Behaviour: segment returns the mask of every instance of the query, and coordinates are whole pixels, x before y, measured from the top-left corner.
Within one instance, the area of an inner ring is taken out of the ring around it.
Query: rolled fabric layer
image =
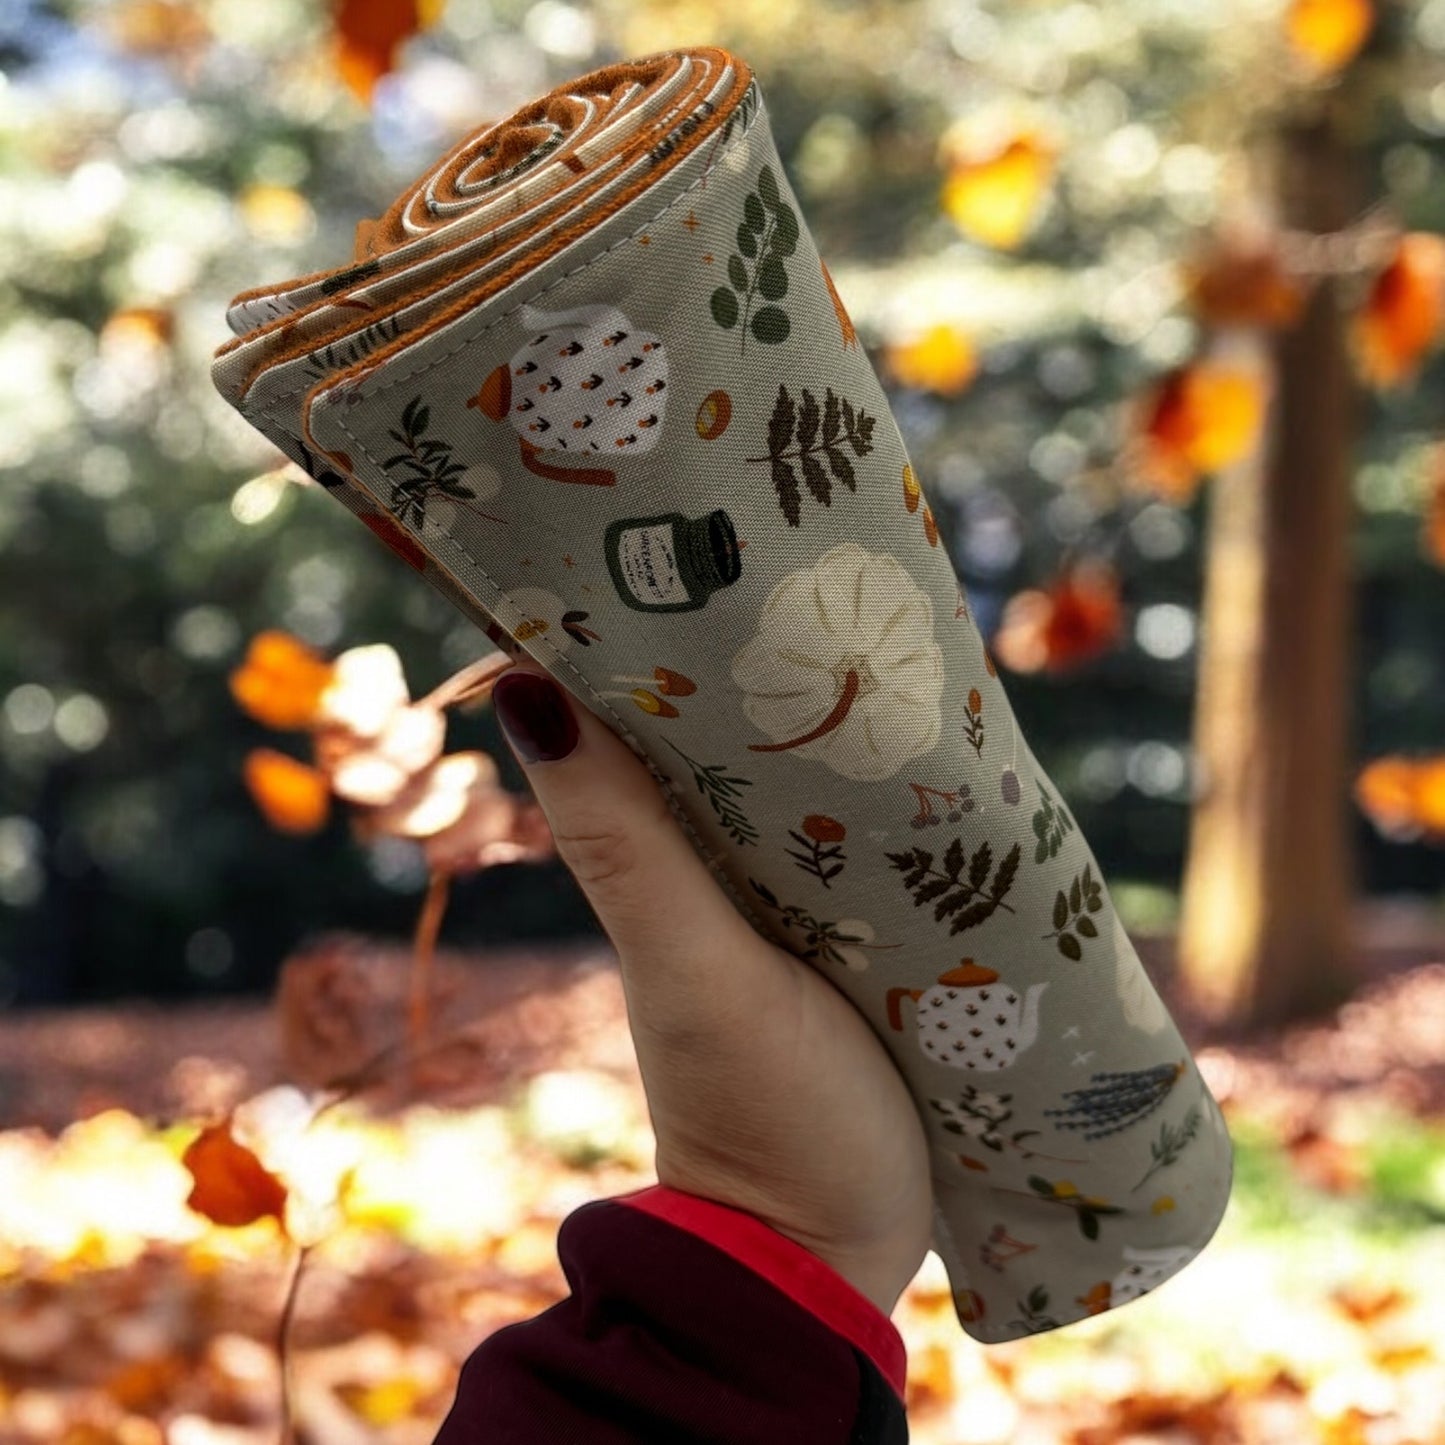
[[[212,374],[225,398],[511,654],[528,653],[643,758],[691,841],[748,921],[842,990],[884,1042],[915,1099],[932,1148],[936,1246],[964,1330],[986,1344],[1053,1330],[1136,1299],[1181,1270],[1212,1237],[1229,1201],[1234,1153],[1222,1115],[1120,923],[1097,860],[1019,729],[880,387],[790,191],[750,68],[724,50],[696,47],[611,66],[575,80],[460,143],[376,222],[359,226],[355,264],[238,296]]]

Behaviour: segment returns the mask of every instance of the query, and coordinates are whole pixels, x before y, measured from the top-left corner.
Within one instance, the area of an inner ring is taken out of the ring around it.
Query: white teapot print
[[[1158,1248],[1136,1248],[1125,1246],[1122,1253],[1124,1266],[1111,1282],[1110,1289],[1111,1308],[1137,1299],[1180,1271],[1199,1251],[1197,1247],[1185,1246]]]
[[[906,996],[918,1003],[916,1018],[920,1047],[927,1056],[948,1066],[982,1072],[1006,1069],[1035,1042],[1038,1028],[1038,1000],[1048,983],[1034,984],[1023,998],[999,981],[1001,975],[966,958],[959,966],[940,975],[937,984],[928,990],[895,987],[887,993],[888,1020],[893,1029],[902,1030],[901,999]]]
[[[638,455],[654,448],[665,416],[668,363],[661,338],[638,330],[618,308],[601,303],[555,313],[527,305],[521,307],[521,322],[533,331],[533,337],[485,377],[478,394],[466,402],[497,422],[508,421],[519,435],[522,461],[530,471],[552,480],[591,485],[614,485],[617,479],[611,468],[560,466],[542,459],[545,451],[612,456],[622,449]]]

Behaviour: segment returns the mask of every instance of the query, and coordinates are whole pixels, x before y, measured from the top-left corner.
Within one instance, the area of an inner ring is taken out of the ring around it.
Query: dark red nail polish
[[[576,720],[562,691],[550,678],[530,672],[508,671],[499,676],[492,693],[493,705],[508,741],[524,763],[559,760],[572,752],[580,737]]]

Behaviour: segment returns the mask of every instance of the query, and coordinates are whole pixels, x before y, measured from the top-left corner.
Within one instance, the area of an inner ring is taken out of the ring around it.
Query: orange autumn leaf
[[[1398,755],[1390,755],[1373,760],[1357,776],[1353,790],[1356,803],[1382,834],[1388,837],[1411,839],[1422,836],[1445,838],[1445,755],[1414,759]]]
[[[1197,363],[1168,373],[1145,405],[1141,433],[1141,472],[1144,480],[1171,500],[1187,500],[1203,475],[1240,460],[1255,446],[1264,417],[1265,395],[1261,381],[1251,373]]]
[[[445,0],[337,0],[334,16],[337,64],[341,78],[363,104],[370,104],[376,82],[395,68],[397,52],[404,42],[437,20]]]
[[[1071,666],[1108,651],[1120,638],[1123,615],[1117,578],[1110,568],[1101,567],[1087,570],[1082,569],[1056,582],[1049,591],[1052,608],[1043,631],[1047,667],[1054,671]]]
[[[884,357],[885,366],[892,378],[902,385],[949,396],[961,394],[978,372],[978,355],[967,336],[953,326],[940,324],[906,341],[889,344]]]
[[[941,193],[941,207],[960,230],[975,240],[1003,249],[1017,248],[1032,227],[1055,169],[1056,152],[1038,136],[1027,134],[1014,137],[1000,150],[985,157],[953,159]]]
[[[321,696],[332,681],[333,666],[297,638],[275,629],[259,633],[252,641],[242,666],[230,675],[230,688],[238,704],[257,720],[279,730],[304,729],[313,723]]]
[[[255,749],[248,754],[243,765],[244,778],[249,791],[269,823],[280,831],[299,834],[316,832],[323,827],[329,814],[330,786],[324,773],[282,753],[269,749]]]
[[[204,48],[211,38],[211,32],[197,5],[180,0],[125,0],[120,4],[109,7],[100,14],[99,22],[119,46],[134,53],[162,57],[184,56]]]
[[[1208,325],[1221,326],[1289,327],[1299,319],[1307,295],[1305,285],[1286,274],[1276,251],[1270,247],[1248,249],[1224,247],[1184,266],[1183,270],[1189,302],[1198,317]]]
[[[1003,618],[992,644],[995,654],[1016,672],[1061,671],[1105,653],[1116,645],[1122,633],[1123,611],[1117,574],[1107,564],[1083,565],[1056,579],[1047,589],[1029,589],[1013,596],[1005,606]]]
[[[234,1139],[229,1118],[205,1128],[183,1153],[182,1162],[196,1182],[186,1201],[188,1207],[218,1224],[235,1227],[247,1225],[271,1215],[284,1227],[284,1211],[287,1195],[286,1186],[261,1164],[255,1153]]]
[[[149,306],[123,307],[110,315],[101,332],[101,345],[109,349],[129,347],[158,349],[168,347],[174,339],[174,315],[169,309]]]
[[[1295,51],[1316,70],[1327,73],[1342,69],[1359,52],[1369,35],[1375,20],[1372,0],[1293,0],[1286,18],[1286,31],[1289,42]]]
[[[1376,279],[1365,304],[1354,320],[1352,335],[1358,365],[1366,380],[1379,389],[1409,379],[1445,330],[1445,237],[1423,231],[1402,235],[1396,254]]]

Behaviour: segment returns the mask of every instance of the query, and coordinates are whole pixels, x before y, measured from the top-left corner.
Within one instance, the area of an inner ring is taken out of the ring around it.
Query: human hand
[[[686,837],[644,763],[588,709],[576,705],[540,666],[526,659],[500,675],[492,695],[496,713],[554,834],[559,855],[579,882],[618,954],[629,1019],[657,1142],[655,1167],[661,1184],[748,1212],[815,1253],[889,1315],[929,1249],[933,1207],[927,1139],[914,1102],[884,1046],[849,1000],[793,955],[766,940],[741,916]]]

